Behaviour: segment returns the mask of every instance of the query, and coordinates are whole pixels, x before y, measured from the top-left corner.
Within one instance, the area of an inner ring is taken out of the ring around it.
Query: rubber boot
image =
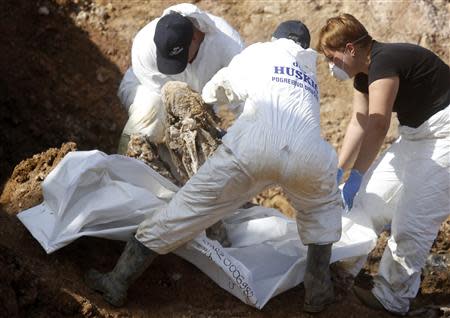
[[[365,289],[357,286],[353,286],[353,292],[362,304],[369,308],[376,310],[384,311],[388,312],[392,315],[399,316],[404,316],[406,315],[411,316],[415,316],[411,311],[408,315],[408,312],[397,312],[391,311],[385,308],[382,303],[378,300],[372,292],[372,290]],[[423,312],[424,308],[420,308],[418,311],[418,315],[422,317],[431,317],[433,316],[432,312]]]
[[[104,274],[92,269],[87,272],[85,276],[86,284],[92,289],[101,292],[105,300],[112,305],[119,307],[125,303],[129,286],[145,271],[158,254],[147,248],[133,236],[127,243],[117,263],[112,271]]]
[[[126,134],[127,133],[122,133],[121,138],[120,136],[117,152],[117,154],[124,155],[126,155],[128,148],[128,144],[130,140],[130,135]]]
[[[383,310],[385,309],[381,303],[373,294],[371,290],[364,289],[360,287],[356,286],[353,286],[353,291],[356,297],[366,306],[372,309],[379,310]]]
[[[320,312],[325,309],[325,307],[334,301],[334,292],[329,265],[331,256],[331,250],[332,244],[324,245],[316,245],[312,244],[308,245],[307,262],[304,280],[305,292],[304,311],[311,313],[315,313]]]

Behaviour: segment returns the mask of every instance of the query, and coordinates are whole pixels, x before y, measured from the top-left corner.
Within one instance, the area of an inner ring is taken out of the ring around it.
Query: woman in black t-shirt
[[[371,227],[379,234],[385,224],[391,223],[391,236],[380,263],[379,273],[374,277],[374,288],[370,291],[355,287],[354,291],[360,300],[370,307],[403,314],[409,310],[410,300],[416,296],[419,288],[421,271],[440,226],[450,213],[450,71],[448,66],[432,52],[417,45],[394,43],[390,44],[374,41],[360,22],[348,13],[328,19],[320,32],[318,51],[324,54],[328,60],[332,76],[342,80],[354,78],[353,114],[347,130],[339,157],[338,183],[345,170],[351,170],[342,192],[344,205],[353,221]],[[400,138],[373,164],[389,128],[392,111],[396,112],[400,123]],[[353,200],[358,192],[353,206]]]

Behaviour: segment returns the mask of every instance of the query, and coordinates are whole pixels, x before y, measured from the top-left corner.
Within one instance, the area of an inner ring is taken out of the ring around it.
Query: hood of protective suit
[[[163,12],[162,16],[169,14],[171,12],[176,12],[190,19],[193,23],[196,28],[205,33],[214,32],[218,29],[215,23],[210,17],[207,13],[201,10],[196,6],[192,4],[186,3],[180,3],[182,4],[175,5],[168,8]]]
[[[303,48],[292,40],[283,38],[270,42],[277,45],[284,47],[292,56],[294,56],[297,62],[300,66],[306,73],[312,73],[316,75],[317,52],[311,48],[305,49]]]

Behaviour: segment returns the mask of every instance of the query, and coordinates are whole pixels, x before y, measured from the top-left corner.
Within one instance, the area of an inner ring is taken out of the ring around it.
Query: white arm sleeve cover
[[[209,104],[226,104],[231,111],[238,115],[242,112],[243,104],[247,98],[248,94],[247,87],[249,73],[246,71],[249,65],[248,61],[248,54],[241,53],[233,58],[229,66],[219,70],[205,86],[202,91],[202,97],[205,102]]]
[[[238,95],[234,92],[230,83],[227,77],[228,68],[226,67],[218,71],[213,77],[205,86],[202,91],[202,97],[205,102],[209,104],[231,104],[238,103],[242,101]]]

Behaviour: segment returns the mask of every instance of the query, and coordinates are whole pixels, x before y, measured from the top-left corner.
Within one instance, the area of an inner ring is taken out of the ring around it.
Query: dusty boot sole
[[[370,290],[368,290],[361,288],[357,286],[353,286],[352,290],[354,294],[359,300],[363,305],[372,309],[379,310],[385,310],[385,309],[381,303],[376,298],[372,293]]]
[[[103,274],[95,270],[91,269],[85,275],[84,279],[86,284],[89,288],[102,294],[103,298],[110,304],[116,307],[120,307],[123,306],[126,300],[126,295],[124,292],[120,292],[120,288],[121,289],[118,285],[111,282],[107,282],[108,278],[107,274]],[[116,292],[113,291],[116,290]]]
[[[364,289],[357,286],[353,286],[352,290],[353,290],[354,295],[358,298],[361,303],[367,307],[375,310],[384,311],[396,316],[404,316],[408,313],[404,313],[394,312],[386,309],[382,304],[373,294],[370,290]]]
[[[320,305],[316,305],[304,304],[303,306],[303,310],[304,312],[313,313],[317,313],[321,312],[326,309],[326,307],[334,303],[335,299],[334,298],[332,299],[327,301]]]
[[[303,308],[304,313],[305,312],[312,313],[318,313],[324,310],[326,306],[326,305],[317,306],[311,305],[307,305],[305,304]]]

